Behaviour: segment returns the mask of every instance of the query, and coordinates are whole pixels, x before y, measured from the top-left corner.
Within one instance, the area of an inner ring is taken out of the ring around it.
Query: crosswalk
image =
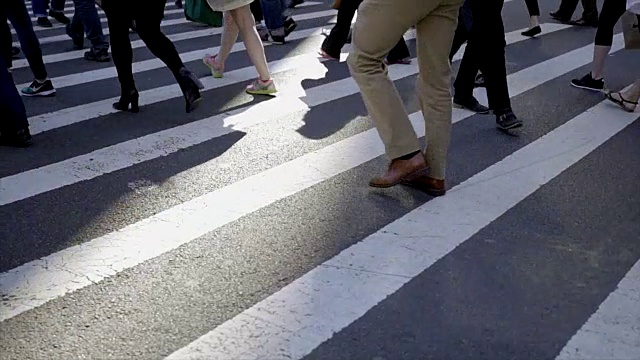
[[[517,138],[495,131],[492,117],[455,109],[446,196],[435,199],[406,187],[377,191],[366,186],[369,177],[383,170],[387,162],[376,130],[369,121],[357,87],[344,62],[350,46],[343,48],[342,62],[325,61],[317,56],[323,32],[337,16],[327,3],[307,1],[293,12],[298,25],[286,45],[264,44],[268,62],[280,92],[275,98],[252,97],[244,92],[245,84],[257,76],[241,42],[234,46],[222,79],[213,79],[201,62],[203,54],[217,52],[221,30],[188,22],[170,0],[162,26],[186,64],[204,82],[203,103],[195,112],[185,115],[181,91],[168,71],[132,33],[133,67],[142,106],[139,114],[117,112],[111,107],[120,94],[114,64],[84,61],[83,51],[64,51],[72,45],[62,25],[37,30],[50,78],[58,92],[51,98],[24,98],[35,143],[30,149],[0,149],[0,359],[472,359],[640,359],[640,161],[640,114],[623,112],[599,95],[570,87],[568,81],[589,71],[594,32],[544,20],[540,37],[531,40],[519,34],[527,27],[525,4],[512,0],[505,3],[508,79],[514,110],[526,125]],[[606,72],[607,87],[621,90],[640,77],[638,54],[624,49],[623,36],[617,28]],[[411,65],[391,65],[389,73],[404,99],[416,132],[422,137],[425,130],[413,88],[418,69],[414,58]],[[25,58],[13,61],[13,76],[18,89],[33,80]],[[404,35],[415,58],[415,32]],[[475,89],[479,102],[487,104],[485,89]],[[554,10],[556,3],[540,1],[542,10]],[[64,12],[74,14],[69,2]]]

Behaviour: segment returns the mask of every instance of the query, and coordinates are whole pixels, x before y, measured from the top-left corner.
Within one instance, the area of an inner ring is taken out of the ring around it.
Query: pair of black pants
[[[598,16],[598,12],[596,0],[562,0],[558,12],[557,12],[560,17],[567,20],[571,18],[577,7],[579,1],[582,1],[583,11],[582,18],[585,20],[597,20]]]
[[[262,9],[261,5],[260,0],[254,0],[250,5],[250,9],[254,17],[256,22],[260,22],[264,20]]]
[[[28,12],[24,0],[0,0],[0,23],[6,24],[8,19],[16,31],[19,39],[22,51],[25,56],[36,79],[41,80],[46,79],[48,75],[44,64],[39,41],[33,29],[33,26]],[[4,33],[0,37],[1,45],[0,43],[1,52],[0,54],[4,59],[5,66],[11,63],[11,49],[12,43],[10,29],[7,34],[8,27],[0,30]]]
[[[452,46],[449,57],[450,62],[452,62],[453,58],[460,48],[468,39],[471,28],[473,18],[471,13],[470,2],[469,0],[465,0],[459,11],[457,27],[455,31]]]
[[[506,43],[503,22],[501,12],[505,0],[470,0],[471,15],[473,19],[466,48],[454,85],[456,99],[467,99],[473,96],[476,75],[480,69],[484,77],[489,104],[489,108],[499,115],[511,109],[510,99],[507,82],[505,51]]]
[[[23,101],[15,86],[12,76],[7,69],[7,65],[2,56],[0,59],[0,95],[0,113],[2,114],[0,124],[0,133],[5,132],[5,131],[10,133],[25,129],[29,126]]]
[[[540,16],[540,12],[539,7],[538,0],[525,0],[525,3],[530,17],[531,16]]]
[[[4,65],[8,68],[12,68],[12,38],[11,31],[9,25],[7,21],[0,21],[0,44],[2,44],[2,48],[1,50],[0,57],[2,57],[4,61]]]
[[[340,57],[341,50],[348,38],[351,27],[351,23],[357,9],[363,0],[343,0],[338,11],[336,24],[332,29],[330,33],[321,45],[321,49],[330,56],[336,58]],[[400,39],[393,49],[389,52],[387,59],[390,63],[410,57],[410,52],[403,37]],[[384,32],[384,29],[379,30]]]
[[[595,38],[595,45],[600,46],[612,46],[614,27],[618,21],[626,11],[626,0],[605,0],[602,9],[598,22],[598,26]]]
[[[164,14],[165,2],[156,0],[103,0],[102,6],[107,18],[110,35],[112,57],[116,68],[122,91],[129,91],[135,87],[132,71],[133,54],[129,34],[129,28],[132,20],[136,21],[136,32],[151,52],[168,66],[176,78],[179,71],[184,65],[173,43],[161,32],[160,24]]]

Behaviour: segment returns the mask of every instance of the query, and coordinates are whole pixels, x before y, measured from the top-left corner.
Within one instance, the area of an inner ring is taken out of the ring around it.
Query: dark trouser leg
[[[24,0],[0,0],[5,2],[6,15],[16,31],[21,45],[22,51],[27,59],[34,76],[38,80],[45,80],[47,77],[47,72],[43,60],[39,41],[33,29],[33,26],[25,4]]]
[[[348,38],[351,27],[352,20],[358,7],[362,1],[360,0],[354,0],[352,1],[343,1],[337,15],[337,20],[329,35],[323,42],[321,47],[324,52],[335,58],[339,58],[341,50]]]

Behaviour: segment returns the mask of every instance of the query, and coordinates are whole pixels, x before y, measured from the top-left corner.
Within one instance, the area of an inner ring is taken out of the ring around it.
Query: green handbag
[[[223,27],[223,16],[222,12],[212,10],[208,4],[206,0],[186,0],[184,7],[184,11],[186,19],[190,21],[205,24],[214,27]]]

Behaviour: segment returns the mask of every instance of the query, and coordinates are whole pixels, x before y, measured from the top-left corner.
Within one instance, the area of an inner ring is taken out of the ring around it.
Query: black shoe
[[[605,87],[604,83],[604,79],[593,79],[591,72],[589,73],[582,77],[583,78],[575,79],[571,80],[571,85],[578,88],[595,91],[603,91]]]
[[[511,109],[502,111],[500,115],[496,114],[496,124],[499,130],[510,130],[522,127],[523,126],[523,122],[517,118]]]
[[[176,76],[176,78],[185,98],[186,106],[185,108],[187,113],[194,111],[199,105],[202,99],[201,95],[199,90],[204,89],[204,86],[201,82],[192,72],[185,68],[181,68]]]
[[[111,59],[109,55],[107,50],[96,50],[92,49],[84,53],[84,58],[89,61],[102,62],[109,62]]]
[[[47,79],[42,83],[35,80],[27,87],[21,90],[22,95],[30,97],[41,96],[51,96],[55,95],[56,91],[53,86],[51,81]]]
[[[37,20],[37,24],[42,27],[50,28],[54,26],[53,25],[47,17],[38,17]]]
[[[453,103],[458,107],[469,110],[476,113],[481,114],[488,114],[490,110],[489,108],[479,103],[477,99],[473,96],[467,99],[459,99],[454,96]]]
[[[571,16],[566,16],[558,11],[556,12],[552,12],[549,14],[553,19],[563,23],[569,23],[571,20]]]
[[[16,47],[11,46],[13,47],[11,49],[12,53],[11,51],[12,55],[12,58],[17,58],[21,51],[20,48]]]
[[[535,26],[521,33],[524,36],[530,37],[534,37],[542,32],[541,27],[539,26]]]
[[[293,17],[287,17],[284,22],[285,33],[285,37],[287,36],[297,28],[297,23],[291,18]]]
[[[133,113],[139,113],[139,94],[135,87],[129,90],[121,92],[121,96],[118,102],[113,104],[113,108],[120,111],[130,111]],[[129,109],[129,104],[131,106]]]
[[[271,31],[272,30],[269,30],[269,34],[270,40],[272,43],[281,44],[285,44],[286,42],[286,36],[287,36],[285,27],[280,29]]]
[[[28,147],[32,145],[32,137],[27,127],[14,132],[3,131],[0,135],[0,146],[16,147],[23,148]]]
[[[65,15],[62,11],[58,11],[50,10],[49,12],[49,16],[53,18],[60,23],[65,24],[70,24],[70,19],[67,17]]]

